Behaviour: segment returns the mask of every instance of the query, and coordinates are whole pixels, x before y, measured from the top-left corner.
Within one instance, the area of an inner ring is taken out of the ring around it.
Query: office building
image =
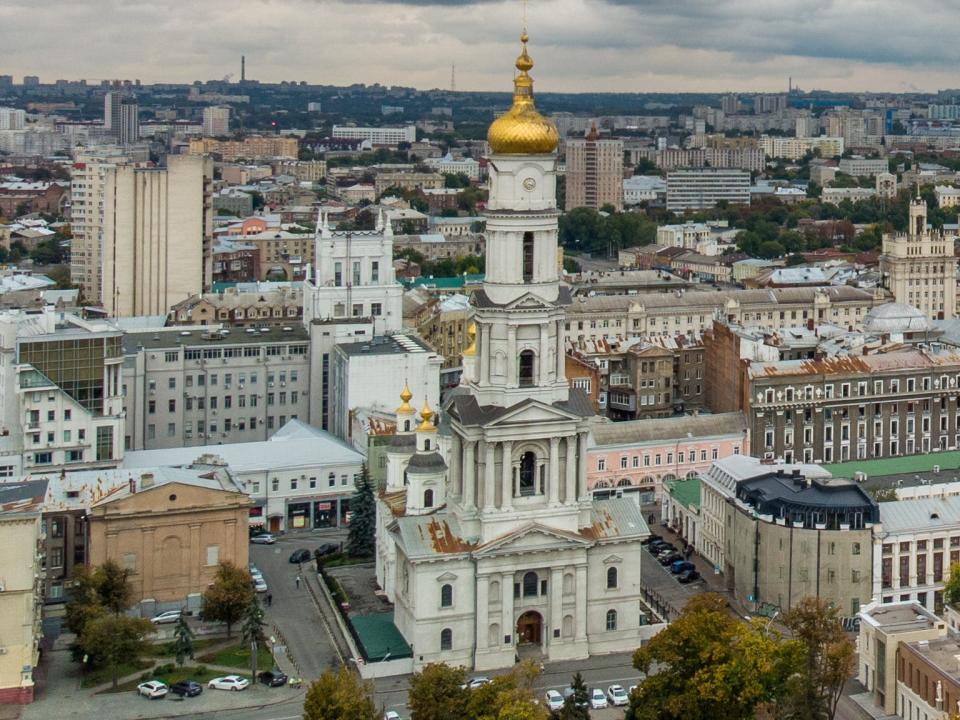
[[[111,316],[165,315],[173,305],[202,291],[209,273],[205,267],[211,263],[209,242],[212,219],[210,196],[213,172],[211,159],[198,157],[169,155],[166,168],[138,168],[128,164],[107,168],[104,178],[102,305]]]
[[[949,320],[955,317],[956,311],[957,283],[956,279],[957,263],[952,240],[939,231],[928,227],[926,201],[918,197],[910,201],[908,227],[907,233],[885,234],[883,240],[883,253],[880,258],[881,283],[893,294],[895,302],[914,306],[930,319]]]
[[[416,141],[416,128],[413,124],[401,127],[362,127],[333,125],[331,138],[338,139],[369,141],[373,146],[386,146],[395,147],[402,143],[412,143]]]
[[[20,130],[24,129],[25,125],[26,114],[24,110],[5,107],[0,107],[0,130]]]
[[[26,705],[34,700],[34,672],[40,657],[41,621],[44,535],[41,518],[41,511],[47,484],[45,480],[0,483],[0,543],[4,549],[3,572],[0,582],[0,706]]]
[[[587,207],[597,210],[609,204],[617,211],[623,210],[623,140],[609,138],[601,139],[595,125],[585,137],[580,139],[569,139],[566,143],[566,211],[578,207]]]
[[[212,137],[216,138],[228,135],[229,131],[230,113],[230,108],[223,106],[212,106],[203,108],[202,123],[202,131],[204,136]]]
[[[714,207],[719,202],[750,205],[750,172],[733,169],[705,168],[696,170],[674,170],[667,173],[667,209],[673,211],[696,210]]]
[[[110,91],[104,95],[104,129],[109,131],[114,135],[121,146],[133,144],[139,141],[139,106],[136,98],[127,93],[120,91]]]
[[[855,156],[847,158],[841,158],[838,165],[838,171],[856,177],[865,176],[872,177],[888,171],[888,160],[885,158],[866,158],[859,156]]]

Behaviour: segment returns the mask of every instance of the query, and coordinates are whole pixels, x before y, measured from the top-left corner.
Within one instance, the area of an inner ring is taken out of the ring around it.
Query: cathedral
[[[376,578],[394,606],[394,622],[412,648],[415,668],[436,660],[480,670],[511,666],[518,656],[562,660],[636,649],[651,631],[641,603],[641,540],[649,534],[639,507],[630,499],[593,500],[586,486],[588,422],[594,410],[583,392],[570,388],[565,377],[564,307],[571,302],[569,291],[560,285],[556,196],[557,130],[535,108],[526,33],[522,34],[511,108],[492,123],[488,133],[490,194],[487,209],[486,273],[483,287],[472,295],[474,338],[464,357],[461,385],[449,394],[440,413],[417,402],[408,388],[401,394],[396,434],[388,451],[387,478],[378,500]]]

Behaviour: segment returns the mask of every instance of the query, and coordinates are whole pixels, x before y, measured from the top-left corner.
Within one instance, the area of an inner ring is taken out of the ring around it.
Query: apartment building
[[[124,366],[123,370],[124,408],[126,416],[125,447],[132,450],[198,446],[266,440],[291,419],[310,420],[310,381],[309,334],[298,322],[289,325],[259,328],[202,328],[187,330],[180,327],[128,333],[123,336]]]
[[[960,204],[960,189],[952,186],[935,185],[935,195],[938,207],[943,208],[955,207]]]
[[[375,146],[397,147],[400,143],[416,143],[416,126],[410,125],[399,127],[362,127],[334,125],[332,129],[332,138],[339,139],[368,141]]]
[[[926,201],[918,197],[910,202],[908,231],[904,233],[885,234],[883,240],[883,252],[880,258],[880,271],[883,284],[893,294],[895,302],[917,307],[930,319],[948,320],[954,318],[956,310],[957,284],[956,280],[957,264],[952,241],[939,231],[928,228]]]
[[[268,160],[277,158],[290,159],[296,159],[298,154],[298,140],[292,137],[280,136],[249,136],[241,140],[218,140],[210,137],[194,138],[189,141],[188,153],[194,155],[217,155],[225,162],[234,162],[238,160]]]
[[[443,357],[443,370],[448,374],[459,374],[463,352],[475,341],[475,331],[471,334],[471,322],[472,310],[467,296],[456,293],[442,298],[433,298],[429,301],[430,309],[415,329],[419,335],[426,343]]]
[[[120,372],[122,361],[120,329],[110,323],[86,321],[68,313],[59,313],[48,307],[41,313],[29,314],[19,311],[0,313],[0,444],[0,477],[15,477],[22,474],[74,467],[112,467],[123,459],[123,423]]]
[[[167,325],[220,325],[242,328],[300,324],[303,311],[303,289],[299,286],[281,284],[275,287],[270,283],[265,283],[265,287],[249,290],[239,287],[230,287],[219,293],[206,293],[192,297],[173,306],[167,316]]]
[[[855,203],[870,199],[876,196],[877,192],[875,188],[849,187],[828,187],[821,190],[821,201],[826,204],[838,205],[844,201],[849,201]]]
[[[40,657],[42,590],[43,567],[42,563],[44,538],[41,517],[41,510],[47,482],[40,480],[0,483],[0,543],[4,549],[3,575],[0,579],[0,706],[26,705],[34,700],[34,672]]]
[[[114,317],[166,314],[170,307],[209,286],[212,275],[212,210],[211,195],[213,164],[209,158],[169,155],[166,168],[137,168],[130,165],[109,167],[104,174],[104,207],[102,227],[102,303],[107,312]]]
[[[620,420],[632,420],[644,418],[667,417],[673,414],[674,365],[672,352],[665,348],[650,344],[638,343],[627,350],[620,362],[609,369],[606,407],[608,416]]]
[[[204,136],[213,137],[221,137],[229,134],[230,114],[231,110],[229,106],[211,106],[203,108],[202,117],[202,132]]]
[[[837,157],[843,154],[845,145],[844,138],[827,136],[813,137],[796,137],[768,136],[764,135],[760,139],[760,147],[768,157],[795,160],[803,158],[807,153],[819,151],[820,157],[827,158]]]
[[[623,141],[615,138],[600,138],[595,124],[584,138],[566,140],[566,211],[578,207],[586,207],[598,210],[607,205],[611,206],[617,211],[623,210]]]
[[[748,290],[710,291],[683,291],[634,295],[579,296],[567,307],[566,329],[568,338],[575,341],[702,333],[712,327],[714,318],[720,317],[743,326],[776,330],[809,323],[829,323],[853,330],[861,329],[864,318],[873,306],[888,302],[884,291],[869,291],[846,286],[831,286]]]
[[[750,205],[750,173],[741,169],[703,168],[694,170],[672,170],[667,173],[667,209],[672,211],[699,210],[713,207],[719,202]]]
[[[325,180],[327,169],[327,164],[326,160],[291,161],[289,160],[278,161],[273,163],[273,171],[274,175],[288,175],[292,176],[301,182],[309,182],[318,184]]]

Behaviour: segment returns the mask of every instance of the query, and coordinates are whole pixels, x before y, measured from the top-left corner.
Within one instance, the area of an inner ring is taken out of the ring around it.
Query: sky
[[[247,57],[247,78],[269,82],[292,80],[335,85],[358,83],[450,88],[454,63],[457,90],[509,90],[523,16],[521,0],[121,0],[0,0],[0,74],[38,74],[45,83],[57,79],[141,79],[144,83],[239,78],[241,54]],[[960,87],[960,48],[955,31],[960,14],[959,0],[534,0],[530,0],[527,15],[537,91],[559,92],[786,91],[789,76],[803,89],[908,92]]]

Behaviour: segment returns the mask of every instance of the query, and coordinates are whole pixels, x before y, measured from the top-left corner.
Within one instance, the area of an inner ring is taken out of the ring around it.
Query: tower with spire
[[[490,193],[487,209],[486,274],[484,285],[473,294],[472,343],[464,352],[461,385],[448,394],[438,427],[429,406],[420,410],[420,422],[410,439],[411,408],[398,413],[398,435],[390,449],[388,483],[378,501],[378,579],[394,606],[394,622],[412,648],[415,669],[436,660],[480,670],[513,665],[517,654],[559,660],[637,648],[650,631],[640,620],[640,541],[649,534],[638,505],[631,499],[593,500],[587,488],[587,445],[592,406],[583,391],[570,388],[565,377],[565,309],[570,293],[560,285],[558,270],[558,213],[555,201],[557,129],[535,109],[527,32],[522,33],[511,108],[493,122],[488,132]]]

